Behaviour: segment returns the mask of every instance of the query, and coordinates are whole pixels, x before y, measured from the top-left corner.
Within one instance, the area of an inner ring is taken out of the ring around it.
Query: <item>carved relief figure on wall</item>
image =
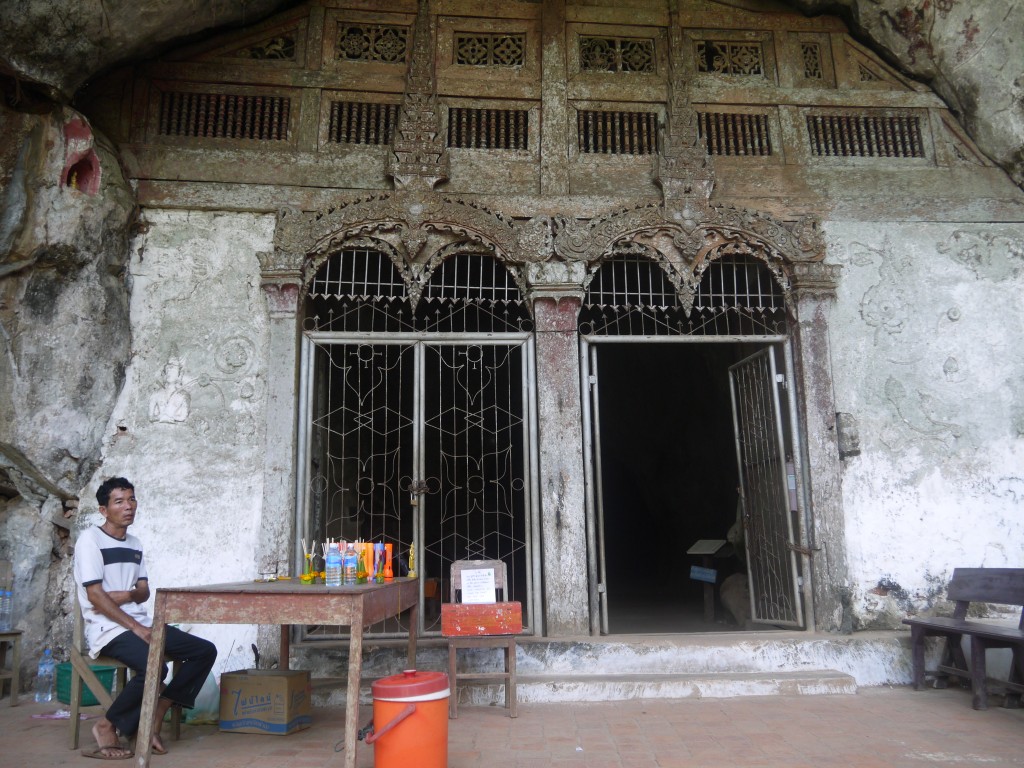
[[[159,387],[151,396],[150,400],[149,415],[151,422],[168,423],[184,423],[189,415],[191,401],[183,377],[183,362],[176,354],[172,353],[162,370]]]

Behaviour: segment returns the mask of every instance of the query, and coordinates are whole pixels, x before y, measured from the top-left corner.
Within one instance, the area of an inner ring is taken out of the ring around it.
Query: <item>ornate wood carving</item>
[[[351,237],[373,235],[395,243],[408,263],[427,261],[435,251],[456,242],[465,242],[494,254],[506,262],[517,264],[516,230],[511,220],[476,204],[433,192],[401,190],[370,195],[344,202],[327,210],[308,213],[287,209],[279,211],[275,242],[276,249],[285,253],[314,255],[330,253]]]
[[[672,263],[695,267],[724,243],[743,243],[771,265],[821,261],[825,253],[823,236],[812,218],[787,223],[761,213],[735,207],[689,201],[674,205],[646,204],[620,210],[586,221],[562,217],[539,216],[525,221],[515,221],[480,205],[451,196],[403,190],[358,198],[323,211],[302,213],[290,208],[279,211],[274,263],[295,270],[308,259],[330,253],[352,238],[373,235],[394,244],[405,263],[426,263],[439,250],[460,242],[487,250],[509,265],[562,261],[594,264],[628,242],[652,244]],[[264,275],[283,268],[267,264]]]
[[[712,158],[708,156],[705,145],[700,139],[698,127],[698,115],[691,105],[685,79],[685,65],[682,59],[684,47],[681,30],[676,18],[677,13],[673,11],[669,45],[669,110],[664,138],[655,171],[655,179],[662,189],[666,205],[673,200],[692,198],[705,202],[709,199],[715,184],[715,173]]]
[[[439,183],[448,179],[449,161],[442,132],[434,75],[434,26],[428,0],[420,0],[413,32],[413,47],[398,124],[398,135],[393,144],[393,154],[389,160],[388,174],[393,177],[396,189],[410,189],[431,190]]]
[[[584,221],[564,216],[542,216],[516,221],[467,199],[435,192],[434,185],[447,178],[447,156],[441,136],[433,73],[433,29],[428,0],[420,0],[404,98],[390,168],[397,190],[351,198],[325,210],[305,214],[290,209],[279,211],[275,243],[281,261],[292,266],[306,264],[307,275],[329,254],[361,237],[381,242],[413,286],[444,257],[465,249],[486,250],[510,267],[520,285],[529,285],[534,294],[545,285],[572,293],[582,291],[589,267],[618,251],[640,249],[663,266],[683,297],[697,284],[706,265],[718,255],[740,252],[763,260],[784,286],[791,285],[792,265],[819,262],[824,258],[824,240],[813,219],[786,223],[757,212],[709,203],[715,180],[713,162],[699,136],[698,118],[687,93],[681,25],[673,22],[670,42],[669,115],[655,173],[663,191],[663,203],[642,203]]]

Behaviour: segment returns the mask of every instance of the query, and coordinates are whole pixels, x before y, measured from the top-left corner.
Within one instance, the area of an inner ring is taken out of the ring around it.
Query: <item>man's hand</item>
[[[120,606],[130,602],[142,602],[149,597],[148,581],[140,580],[132,590],[106,592],[102,587],[102,583],[94,583],[86,587],[87,595],[95,610],[134,633],[149,644],[151,632],[149,628],[141,624],[122,610]]]
[[[107,592],[107,594],[117,606],[122,606],[129,603],[136,603],[141,604],[147,601],[149,597],[148,580],[140,580],[132,590]]]

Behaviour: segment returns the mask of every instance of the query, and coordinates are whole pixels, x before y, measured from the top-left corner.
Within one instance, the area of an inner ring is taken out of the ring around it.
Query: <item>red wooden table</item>
[[[140,726],[136,743],[135,763],[141,768],[149,766],[155,711],[167,624],[281,624],[281,667],[287,670],[289,656],[288,631],[291,624],[341,625],[350,627],[350,641],[345,722],[345,768],[355,767],[363,628],[410,609],[408,656],[409,669],[415,667],[419,588],[417,578],[397,578],[388,583],[333,587],[303,584],[297,579],[264,583],[244,582],[194,587],[160,589],[156,590],[150,652],[147,666]]]

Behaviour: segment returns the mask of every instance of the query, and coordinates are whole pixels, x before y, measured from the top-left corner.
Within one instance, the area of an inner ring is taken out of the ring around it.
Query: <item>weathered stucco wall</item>
[[[258,251],[270,249],[274,220],[272,216],[150,210],[144,213],[144,232],[134,241],[130,260],[133,355],[124,389],[108,426],[102,466],[82,497],[80,524],[97,523],[94,489],[102,478],[123,474],[136,484],[140,512],[132,530],[144,543],[153,587],[242,580],[255,577],[263,491],[268,315],[259,280]],[[217,670],[250,666],[255,629],[250,627],[199,627],[196,632],[215,641],[220,650]]]
[[[1019,567],[1024,549],[1024,395],[1019,384],[1024,377],[1024,304],[1024,226],[993,224],[832,224],[827,227],[830,254],[843,268],[832,326],[833,361],[837,411],[846,415],[843,493],[856,628],[896,626],[907,610],[927,610],[957,566]]]

